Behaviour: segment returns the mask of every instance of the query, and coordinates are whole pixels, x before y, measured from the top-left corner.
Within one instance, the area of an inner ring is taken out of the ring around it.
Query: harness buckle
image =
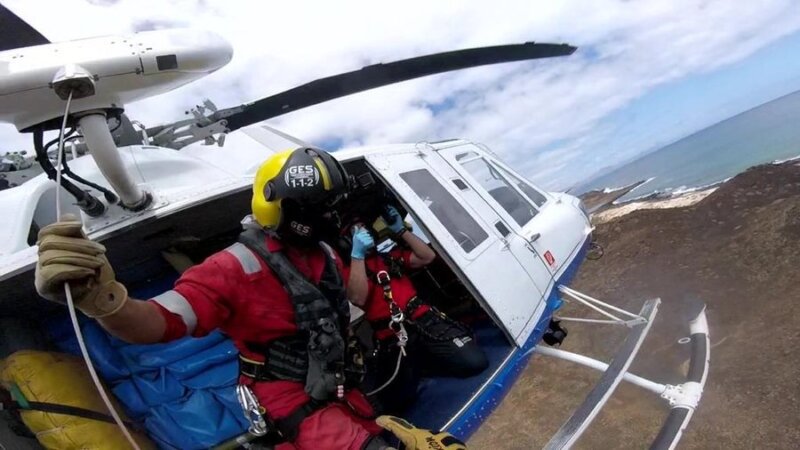
[[[265,436],[269,431],[268,426],[264,415],[265,411],[258,401],[251,389],[247,386],[238,383],[236,389],[237,397],[246,418],[250,426],[248,431],[255,436]]]
[[[378,284],[385,288],[388,286],[391,279],[389,272],[385,270],[380,270],[382,271],[377,272],[376,277]]]
[[[405,352],[405,347],[407,343],[409,338],[408,333],[402,321],[396,321],[392,320],[390,323],[390,327],[395,334],[398,340],[397,345],[404,354]]]
[[[394,325],[398,324],[402,325],[405,319],[405,314],[398,308],[394,308],[394,312],[392,313],[390,317],[390,325],[389,323],[390,328],[394,329]]]

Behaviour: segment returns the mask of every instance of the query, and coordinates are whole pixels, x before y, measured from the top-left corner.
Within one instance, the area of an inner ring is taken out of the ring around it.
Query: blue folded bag
[[[235,388],[238,378],[237,350],[231,341],[218,331],[202,338],[189,337],[168,343],[148,345],[131,345],[109,335],[94,321],[80,316],[83,333],[93,361],[100,375],[109,385],[131,419],[143,424],[153,441],[162,449],[200,449],[210,447],[245,432],[248,425],[236,398]],[[48,334],[61,351],[78,355],[79,349],[68,316],[64,314],[52,318],[47,325]]]
[[[212,367],[226,363],[235,363],[237,359],[238,351],[230,340],[224,340],[211,347],[193,354],[188,354],[183,358],[167,365],[167,371],[178,379],[187,379],[208,370]]]
[[[111,343],[109,335],[95,322],[88,322],[82,326],[84,337],[91,359],[97,370],[101,374],[105,381],[112,383],[130,377],[131,373],[119,352]]]
[[[188,398],[155,408],[157,411],[154,415],[161,417],[168,415],[174,423],[178,424],[183,433],[192,438],[193,443],[170,439],[169,441],[181,448],[209,448],[222,441],[243,433],[245,429],[239,422],[217,399],[211,392],[198,390],[193,392]]]
[[[191,378],[180,381],[187,389],[212,389],[227,386],[232,386],[236,384],[238,380],[238,362],[234,360],[210,368],[203,372],[198,374]]]
[[[145,403],[151,407],[161,405],[167,402],[171,402],[179,399],[186,394],[186,388],[181,384],[173,376],[166,372],[165,367],[151,372],[134,375],[132,379],[137,389]]]
[[[222,342],[226,338],[219,332],[214,332],[203,338],[196,338],[188,337],[178,340],[165,343],[146,345],[129,345],[120,348],[123,356],[133,371],[134,367],[144,370],[163,367],[172,363],[188,357]]]
[[[136,421],[140,421],[150,413],[150,408],[145,402],[132,379],[127,379],[115,385],[112,389],[114,394],[124,407],[129,417]]]

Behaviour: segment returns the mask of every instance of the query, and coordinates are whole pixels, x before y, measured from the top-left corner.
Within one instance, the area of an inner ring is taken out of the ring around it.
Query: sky
[[[573,44],[579,51],[568,57],[485,67],[420,79],[370,91],[298,111],[269,121],[271,126],[331,150],[363,145],[437,140],[458,137],[484,143],[525,176],[549,189],[564,189],[724,119],[800,88],[800,9],[795,0],[756,0],[745,2],[722,0],[569,0],[557,2],[531,1],[424,1],[384,2],[352,0],[275,2],[236,0],[58,0],[1,0],[5,5],[53,41],[172,27],[194,27],[215,31],[233,44],[234,58],[227,66],[205,78],[161,96],[125,106],[129,116],[150,126],[183,118],[184,111],[208,97],[221,107],[236,106],[318,78],[378,63],[455,49],[531,41]],[[225,159],[227,150],[262,151],[259,145],[242,133],[232,133],[224,148],[189,148],[190,153]],[[0,150],[29,148],[30,136],[18,134],[12,125],[1,124]]]

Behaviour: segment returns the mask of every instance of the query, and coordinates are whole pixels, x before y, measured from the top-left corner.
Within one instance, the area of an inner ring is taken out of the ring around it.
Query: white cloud
[[[548,186],[566,187],[596,169],[599,163],[625,159],[671,137],[643,130],[639,137],[627,140],[639,146],[622,150],[614,145],[615,131],[601,121],[658,85],[710,71],[744,58],[782,36],[800,29],[800,14],[793,0],[766,0],[749,2],[670,0],[632,2],[605,0],[579,0],[564,2],[510,1],[506,2],[408,1],[400,3],[365,1],[314,2],[204,1],[91,1],[66,0],[44,3],[24,0],[3,1],[51,40],[61,40],[165,26],[188,25],[215,30],[231,41],[236,51],[231,65],[205,79],[165,95],[129,106],[130,115],[149,124],[178,119],[186,108],[209,96],[220,106],[233,106],[324,76],[359,68],[363,65],[451,49],[531,40],[572,43],[581,47],[573,57],[483,68],[418,80],[341,99],[275,119],[272,124],[311,142],[337,137],[347,144],[372,144],[453,137],[463,137],[485,143],[532,178]],[[9,127],[1,127],[0,138],[4,148],[26,144]],[[451,108],[435,116],[430,105],[446,101]]]

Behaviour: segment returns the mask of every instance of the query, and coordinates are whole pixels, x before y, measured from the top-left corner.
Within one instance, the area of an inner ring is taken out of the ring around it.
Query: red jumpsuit
[[[399,359],[396,334],[389,328],[390,307],[384,296],[384,291],[377,281],[377,273],[390,270],[383,255],[373,253],[365,259],[369,293],[363,308],[368,321],[373,324],[376,338],[384,344],[378,346],[371,378],[368,373],[367,384],[372,390],[382,386],[374,399],[382,413],[400,415],[412,405],[418,394],[421,377],[425,374],[435,376],[469,377],[477,374],[488,368],[488,360],[469,329],[445,318],[439,313],[433,313],[429,305],[420,302],[405,325],[408,336],[406,347],[406,357],[398,364]],[[406,274],[398,277],[390,277],[392,297],[400,310],[405,312],[411,300],[416,297],[417,293],[411,278]],[[411,250],[396,247],[388,253],[392,259],[401,261],[404,271],[410,271]]]
[[[280,281],[260,258],[242,244],[237,243],[227,249],[210,256],[204,262],[189,269],[178,279],[173,289],[154,298],[167,322],[167,329],[163,341],[175,340],[188,334],[197,337],[204,336],[218,327],[231,338],[243,356],[258,361],[265,360],[262,355],[249,351],[244,342],[266,343],[277,338],[296,333],[293,306],[287,293]],[[370,418],[373,412],[359,391],[351,391],[345,397],[351,408],[337,402],[316,411],[300,424],[297,438],[293,444],[281,444],[277,449],[361,449],[371,436],[380,433],[381,429]],[[249,385],[270,417],[274,419],[284,418],[309,400],[302,383],[286,381],[258,382],[243,376],[239,382]],[[284,251],[292,263],[312,282],[317,283],[322,273],[326,259],[322,249],[316,248],[304,252],[290,247],[283,247],[278,240],[267,238],[267,247],[271,252]],[[330,250],[341,273],[341,260]]]

